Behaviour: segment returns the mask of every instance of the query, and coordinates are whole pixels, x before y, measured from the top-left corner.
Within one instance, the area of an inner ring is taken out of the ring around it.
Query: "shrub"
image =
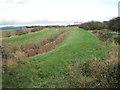
[[[4,70],[13,68],[15,66],[13,65],[18,65],[19,63],[20,62],[21,62],[21,57],[24,57],[24,54],[19,47],[19,46],[13,43],[5,43],[4,41],[3,46],[2,50],[3,49],[2,51],[2,56],[3,64],[4,68],[3,66]],[[22,60],[23,63],[25,61],[23,60]]]
[[[107,30],[103,29],[105,30],[101,30],[99,31],[97,30],[92,32],[92,33],[97,35],[101,41],[105,41],[110,43],[114,43],[115,41],[116,44],[120,44],[120,39],[119,41],[120,38],[118,33],[116,32],[114,32],[110,30],[105,29]]]
[[[43,29],[42,27],[38,27],[40,28],[35,28],[30,31],[33,32],[39,31]]]
[[[0,45],[0,55],[2,55],[3,49],[2,45],[1,47]]]
[[[39,29],[35,28],[30,31],[33,32],[39,31]]]
[[[108,24],[108,28],[113,31],[120,31],[120,26],[119,28],[120,22],[120,17],[116,17],[116,18],[111,19]]]
[[[105,23],[93,21],[89,22],[87,22],[80,25],[79,28],[82,28],[88,30],[97,30],[106,29],[107,28],[107,24]]]
[[[115,37],[114,39],[115,43],[116,43],[120,44],[120,37]]]
[[[16,35],[21,35],[29,33],[27,32],[29,31],[20,30],[16,30]]]
[[[10,32],[6,32],[6,36],[5,34],[6,37],[11,37],[12,36]]]

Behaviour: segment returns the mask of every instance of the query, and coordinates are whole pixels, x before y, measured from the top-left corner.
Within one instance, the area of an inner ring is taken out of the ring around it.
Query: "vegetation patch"
[[[41,27],[37,28],[34,28],[30,31],[33,32],[40,31],[44,29]]]
[[[16,35],[20,35],[27,34],[29,32],[22,30],[16,30]]]
[[[107,23],[105,23],[94,21],[90,21],[92,22],[87,22],[80,25],[79,24],[79,28],[83,28],[87,30],[99,30],[108,28],[108,27]]]
[[[109,39],[116,35],[109,36],[105,36],[103,42],[102,42],[100,38],[101,38],[100,33],[97,31],[92,33],[82,29],[75,27],[61,27],[57,32],[51,28],[50,30],[53,30],[54,33],[50,35],[47,34],[47,37],[40,40],[36,40],[38,41],[33,43],[29,42],[29,44],[27,41],[26,44],[21,44],[21,46],[19,47],[12,43],[12,39],[8,41],[4,42],[5,43],[4,47],[8,47],[3,49],[5,53],[3,53],[3,59],[4,63],[3,72],[3,87],[16,88],[52,88],[88,88],[110,88],[114,87],[115,88],[119,87],[118,84],[118,78],[117,74],[118,60],[118,44],[114,42],[114,40],[115,39]],[[28,52],[32,52],[33,50],[38,53],[36,54],[38,55],[28,55]],[[40,32],[36,32],[35,35],[38,34],[40,35]],[[29,38],[28,41],[32,40],[33,39]],[[68,36],[65,38],[66,34]],[[108,40],[113,40],[111,42]],[[26,53],[26,52],[27,50],[30,50]],[[38,54],[40,52],[43,54]],[[21,37],[24,36],[22,34]],[[27,56],[31,56],[29,57],[25,57]],[[26,37],[28,34],[25,35]],[[44,32],[47,30],[43,31]]]
[[[40,42],[36,43],[27,44],[23,46],[21,46],[21,50],[25,53],[26,56],[33,56],[37,54],[43,53],[53,49],[54,48],[59,44],[62,42],[66,35],[67,35],[68,31],[62,30],[60,31],[55,33],[44,39]]]

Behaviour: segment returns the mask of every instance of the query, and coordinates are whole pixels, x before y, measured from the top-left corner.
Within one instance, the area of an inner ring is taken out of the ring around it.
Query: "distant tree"
[[[108,28],[113,31],[120,31],[120,17],[116,17],[116,18],[111,19],[108,24]]]

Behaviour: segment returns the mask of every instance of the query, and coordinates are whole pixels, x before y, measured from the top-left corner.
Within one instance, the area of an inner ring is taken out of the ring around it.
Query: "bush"
[[[120,44],[120,37],[115,37],[114,39],[115,43]]]
[[[11,37],[12,36],[10,32],[7,32],[5,36],[7,37]]]
[[[32,29],[31,32],[35,32],[40,30],[36,28],[37,29]]]
[[[107,28],[107,24],[105,23],[93,21],[89,22],[87,22],[80,25],[79,28],[82,28],[88,30],[97,30],[106,29]]]
[[[108,28],[113,31],[119,31],[120,29],[119,24],[120,26],[120,17],[116,17],[116,18],[111,19],[108,24]]]
[[[3,42],[2,46],[3,45],[1,48],[2,58],[3,70],[11,70],[17,66],[18,65],[27,63],[27,61],[25,57],[25,53],[21,50],[20,46],[14,43],[11,43]]]
[[[113,65],[108,67],[106,67],[108,68],[104,70],[101,74],[102,79],[100,80],[101,82],[100,83],[102,87],[116,88],[119,88],[120,87],[119,84],[118,80],[119,80],[118,76],[119,74],[118,69],[118,65]]]
[[[29,31],[20,30],[16,30],[16,35],[21,35],[29,33],[27,32]]]
[[[43,29],[42,27],[38,27],[40,28],[35,28],[30,31],[33,32],[39,31]]]

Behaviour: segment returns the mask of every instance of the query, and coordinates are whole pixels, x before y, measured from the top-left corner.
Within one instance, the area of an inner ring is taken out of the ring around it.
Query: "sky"
[[[93,20],[96,21],[106,21],[118,16],[118,4],[119,0],[0,0],[0,13],[1,11],[0,18],[0,25],[31,25],[36,24],[40,25],[57,24],[71,24],[75,22],[85,22]]]

